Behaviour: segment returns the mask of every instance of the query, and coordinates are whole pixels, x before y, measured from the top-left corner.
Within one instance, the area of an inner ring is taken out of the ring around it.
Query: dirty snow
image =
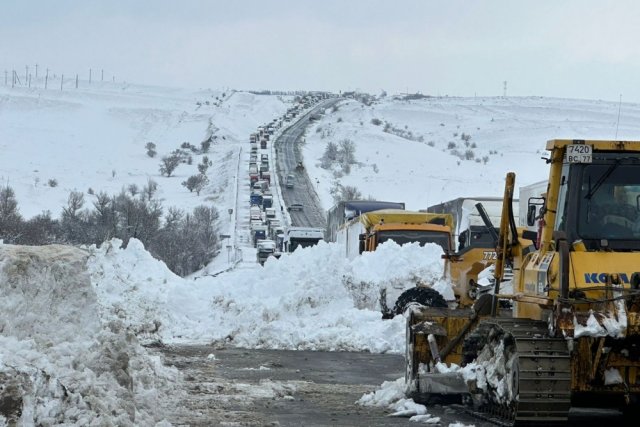
[[[429,414],[425,405],[419,404],[405,397],[405,385],[404,378],[399,378],[394,381],[385,381],[379,388],[372,392],[365,394],[355,403],[362,406],[374,406],[387,408],[391,413],[387,416],[394,417],[406,417],[413,422],[427,424],[437,424],[441,421],[439,417],[435,417]]]
[[[618,369],[611,367],[604,372],[604,385],[608,385],[623,384],[624,382],[622,377]]]
[[[626,308],[623,300],[619,300],[614,302],[617,310],[614,314],[610,312],[601,317],[600,323],[591,310],[585,325],[581,324],[574,315],[574,338],[578,338],[583,336],[598,337],[610,336],[614,338],[622,338],[626,336],[627,322]]]

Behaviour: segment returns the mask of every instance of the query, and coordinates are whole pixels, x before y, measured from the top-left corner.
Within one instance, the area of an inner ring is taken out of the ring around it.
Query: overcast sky
[[[37,62],[40,72],[47,67],[56,73],[88,78],[88,70],[104,70],[107,79],[176,87],[258,89],[361,90],[376,93],[383,89],[391,93],[410,91],[436,95],[469,96],[503,95],[503,81],[507,81],[507,95],[533,95],[617,100],[640,102],[640,1],[553,0],[386,0],[224,0],[2,0],[0,7],[0,72],[15,69],[23,75],[28,64],[33,73]]]

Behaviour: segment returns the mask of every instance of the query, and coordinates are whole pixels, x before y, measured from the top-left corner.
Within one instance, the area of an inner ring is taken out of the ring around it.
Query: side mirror
[[[536,218],[536,210],[537,212],[536,206],[540,206],[543,210],[546,201],[544,197],[531,197],[528,199],[527,218],[527,226],[534,226]]]
[[[533,226],[535,225],[536,211],[536,206],[534,205],[530,205],[528,206],[527,215],[527,225],[529,226]]]

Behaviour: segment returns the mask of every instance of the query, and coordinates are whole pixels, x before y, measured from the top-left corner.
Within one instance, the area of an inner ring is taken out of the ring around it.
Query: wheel
[[[447,304],[445,300],[439,292],[431,288],[425,287],[414,287],[403,292],[398,298],[393,309],[393,315],[403,314],[407,307],[412,304],[417,304],[429,307],[435,307],[446,308]]]

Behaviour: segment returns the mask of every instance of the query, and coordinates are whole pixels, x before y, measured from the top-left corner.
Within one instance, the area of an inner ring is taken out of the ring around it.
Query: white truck
[[[284,238],[284,246],[285,252],[294,252],[299,247],[307,247],[315,245],[320,241],[324,239],[324,229],[320,228],[304,227],[291,227],[286,230]]]
[[[276,243],[272,240],[268,240],[258,240],[256,245],[257,253],[256,251],[257,262],[262,266],[270,256],[275,256],[276,250]]]
[[[518,219],[518,226],[527,228],[528,230],[536,232],[538,231],[538,223],[531,226],[527,224],[527,216],[538,217],[540,213],[540,208],[542,207],[543,197],[547,190],[548,182],[546,179],[526,186],[519,187],[519,215],[515,215]],[[529,208],[529,202],[531,202],[531,208]]]

